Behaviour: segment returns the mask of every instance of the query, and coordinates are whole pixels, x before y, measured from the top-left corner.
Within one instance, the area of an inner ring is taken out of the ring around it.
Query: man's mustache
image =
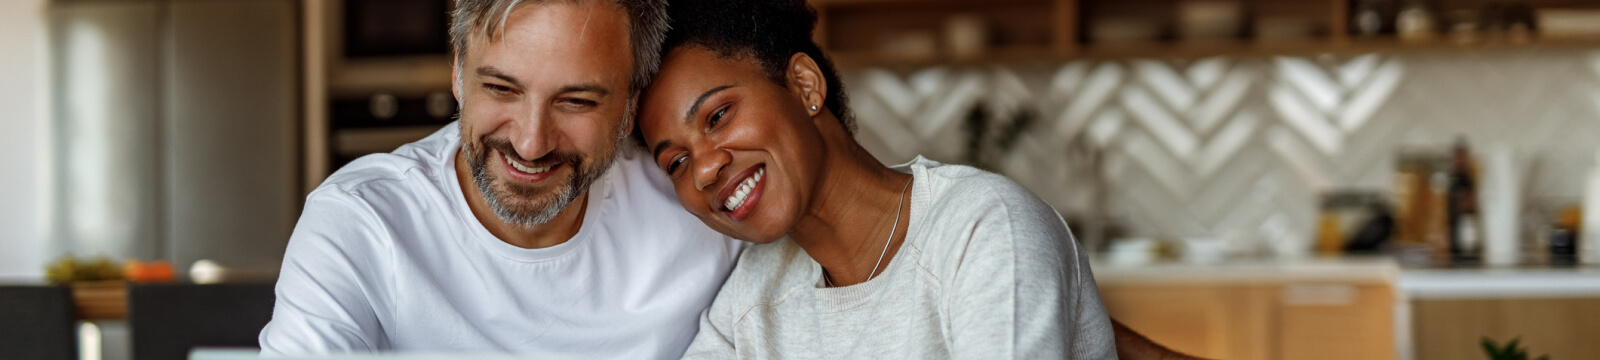
[[[527,164],[531,164],[531,167],[540,167],[563,164],[579,165],[584,158],[580,155],[575,153],[563,151],[553,151],[537,159],[525,159],[518,154],[508,139],[497,137],[491,137],[482,140],[483,148],[495,150],[516,160],[522,161]],[[489,152],[485,152],[482,156],[487,157]]]

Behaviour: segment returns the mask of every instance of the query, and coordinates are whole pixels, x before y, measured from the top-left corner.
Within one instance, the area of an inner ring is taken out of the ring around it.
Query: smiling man
[[[390,153],[364,157],[339,170],[312,193],[291,238],[278,284],[274,317],[259,336],[265,355],[366,351],[511,352],[551,357],[612,358],[678,358],[696,333],[698,317],[729,272],[742,245],[707,228],[679,207],[669,185],[648,157],[621,140],[630,132],[636,97],[658,65],[659,44],[666,27],[664,3],[659,0],[458,0],[450,27],[455,60],[453,92],[461,104],[459,122]]]

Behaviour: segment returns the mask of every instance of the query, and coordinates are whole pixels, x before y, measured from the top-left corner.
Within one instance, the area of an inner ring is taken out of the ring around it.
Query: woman
[[[640,99],[639,135],[672,181],[683,207],[720,232],[758,244],[745,252],[706,315],[685,358],[1115,358],[1112,332],[1086,261],[1059,215],[1038,198],[1005,177],[963,166],[946,165],[920,158],[898,167],[885,167],[852,139],[853,122],[832,64],[811,40],[816,14],[802,1],[703,0],[673,2],[670,12],[675,22],[666,42],[661,72]]]

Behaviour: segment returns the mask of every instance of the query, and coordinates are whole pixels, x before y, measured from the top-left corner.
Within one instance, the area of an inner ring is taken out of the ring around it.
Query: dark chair
[[[23,286],[0,286],[0,359],[78,359],[78,343],[73,301],[69,287]]]
[[[271,318],[275,297],[272,284],[227,284],[205,285],[177,284],[151,284],[147,285],[130,285],[128,297],[128,318],[134,360],[185,360],[194,347],[242,347],[259,348],[258,334]]]

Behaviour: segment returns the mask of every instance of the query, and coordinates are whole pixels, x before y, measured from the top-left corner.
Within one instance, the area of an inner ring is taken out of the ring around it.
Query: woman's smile
[[[761,199],[762,192],[765,188],[765,178],[766,166],[758,164],[746,170],[730,180],[717,195],[718,201],[714,202],[722,205],[719,210],[725,212],[732,221],[740,221],[749,217]]]

